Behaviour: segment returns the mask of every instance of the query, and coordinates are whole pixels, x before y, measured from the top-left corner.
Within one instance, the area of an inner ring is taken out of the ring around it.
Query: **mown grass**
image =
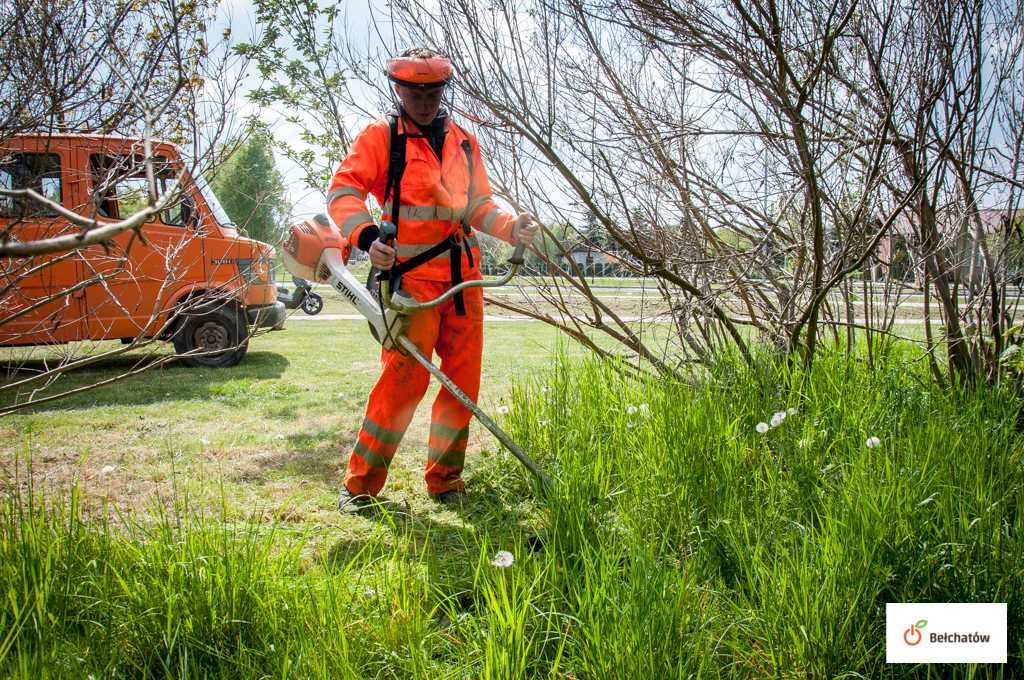
[[[11,484],[0,518],[0,673],[15,677],[485,677],[647,678],[1018,677],[1024,672],[1024,544],[1021,539],[1024,442],[1020,397],[1000,388],[943,393],[930,386],[919,362],[909,362],[896,348],[874,373],[837,356],[822,358],[810,373],[765,364],[752,371],[727,360],[694,384],[630,380],[610,365],[563,357],[548,372],[516,378],[504,424],[557,480],[545,498],[506,453],[476,456],[470,463],[470,498],[456,513],[413,505],[408,512],[336,521],[275,522],[259,509],[240,517],[230,489],[217,504],[195,503],[185,489],[145,513],[98,515],[81,511],[76,493],[43,501],[27,484]],[[1005,666],[889,666],[884,663],[884,604],[888,602],[1007,601],[1010,662]],[[796,410],[763,435],[755,427],[787,408]],[[498,549],[515,555],[511,568],[489,564]]]

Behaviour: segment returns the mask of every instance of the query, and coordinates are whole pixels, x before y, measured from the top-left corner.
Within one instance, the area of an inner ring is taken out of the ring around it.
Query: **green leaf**
[[[915,623],[915,627],[919,629],[923,629],[927,624],[927,620],[923,619],[921,619]]]

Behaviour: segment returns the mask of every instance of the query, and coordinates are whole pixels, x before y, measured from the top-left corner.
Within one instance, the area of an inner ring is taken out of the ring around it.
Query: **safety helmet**
[[[386,62],[386,72],[389,79],[396,84],[412,88],[424,90],[432,90],[449,84],[453,74],[453,69],[450,59],[426,49],[408,50],[398,57],[390,59]]]

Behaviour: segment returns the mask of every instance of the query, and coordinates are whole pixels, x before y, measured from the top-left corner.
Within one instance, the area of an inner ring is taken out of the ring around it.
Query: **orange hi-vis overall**
[[[467,254],[461,257],[461,280],[479,280],[480,253],[475,234],[463,235],[462,220],[478,231],[512,242],[514,218],[500,210],[490,197],[490,186],[475,136],[448,121],[440,160],[426,139],[404,117],[398,120],[398,134],[408,134],[398,210],[397,264],[429,250],[452,235],[462,240]],[[364,419],[348,463],[344,484],[351,493],[377,495],[382,490],[392,458],[429,384],[429,373],[411,357],[386,348],[382,353],[382,372],[369,397]],[[454,299],[412,315],[406,334],[426,357],[439,356],[441,370],[474,401],[478,398],[483,340],[483,289],[475,288],[463,292],[465,315],[456,314]],[[349,153],[330,181],[327,200],[329,214],[353,247],[357,246],[361,231],[374,224],[364,200],[372,193],[383,209],[382,220],[391,220],[394,208],[385,198],[389,161],[390,121],[382,118],[359,133]],[[433,404],[425,477],[429,494],[463,489],[462,475],[471,412],[442,387]],[[453,270],[448,250],[403,274],[401,287],[418,301],[436,298],[451,287]]]

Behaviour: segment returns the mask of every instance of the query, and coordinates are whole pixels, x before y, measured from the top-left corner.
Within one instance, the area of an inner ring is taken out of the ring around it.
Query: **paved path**
[[[365,320],[360,314],[321,314],[314,316],[310,316],[300,313],[291,315],[287,318],[288,322],[314,321]],[[492,315],[485,315],[484,320],[488,322],[505,322],[520,321],[539,322],[539,320],[527,316],[519,315],[502,316]],[[895,325],[922,325],[923,319],[894,319]],[[644,319],[638,316],[621,316],[621,320],[625,322],[638,322]],[[654,321],[658,323],[669,323],[670,319],[666,317],[655,317]],[[855,318],[854,323],[863,324],[867,321],[862,318]],[[652,320],[647,317],[647,321]]]

